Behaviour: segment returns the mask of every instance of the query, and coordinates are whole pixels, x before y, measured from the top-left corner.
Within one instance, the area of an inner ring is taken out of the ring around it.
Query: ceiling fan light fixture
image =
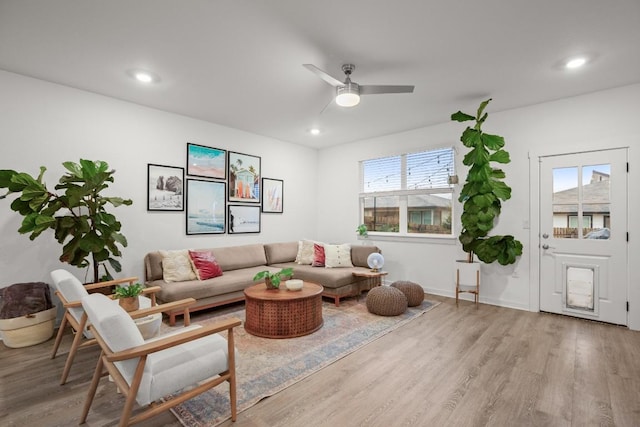
[[[336,96],[335,100],[337,105],[344,107],[352,107],[358,105],[360,101],[359,86],[355,83],[349,82],[343,86],[337,87],[336,92]]]

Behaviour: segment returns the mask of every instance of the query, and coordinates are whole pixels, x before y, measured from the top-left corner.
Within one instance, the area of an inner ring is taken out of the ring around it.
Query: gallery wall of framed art
[[[188,235],[261,233],[261,213],[283,213],[283,180],[272,178],[261,178],[261,157],[188,142],[186,146],[186,168],[148,163],[147,184],[148,193],[147,211],[186,211],[185,220],[185,230]]]

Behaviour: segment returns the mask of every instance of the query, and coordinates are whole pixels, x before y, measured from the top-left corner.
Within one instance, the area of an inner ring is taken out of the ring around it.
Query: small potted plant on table
[[[256,281],[264,279],[267,289],[278,289],[282,279],[285,278],[290,278],[293,274],[293,268],[284,268],[277,272],[272,272],[267,270],[259,272],[254,276],[253,280]]]
[[[119,304],[128,312],[138,310],[139,306],[139,300],[138,296],[143,292],[144,287],[141,283],[137,283],[126,286],[121,285],[116,287],[114,291],[114,297],[119,300]]]

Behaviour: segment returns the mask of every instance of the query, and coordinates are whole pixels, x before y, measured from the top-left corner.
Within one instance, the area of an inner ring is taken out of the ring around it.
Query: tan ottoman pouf
[[[399,289],[406,296],[408,303],[409,307],[419,306],[424,300],[425,296],[424,289],[419,284],[409,281],[395,281],[389,286]]]
[[[384,286],[378,286],[369,291],[366,298],[366,304],[368,311],[374,314],[385,316],[394,316],[399,315],[405,312],[408,306],[407,298],[405,296],[400,290],[394,287]]]

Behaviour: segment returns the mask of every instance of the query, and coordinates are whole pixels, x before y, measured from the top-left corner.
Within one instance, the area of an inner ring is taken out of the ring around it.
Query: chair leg
[[[140,357],[132,380],[129,389],[126,394],[126,399],[121,416],[119,424],[119,427],[124,427],[129,425],[129,422],[140,384],[142,378],[147,357],[146,355]]]
[[[60,385],[64,385],[70,372],[71,367],[76,354],[81,342],[83,335],[82,331],[76,331],[73,341],[66,360],[61,379]]]
[[[63,336],[65,328],[66,328],[67,324],[67,320],[66,313],[63,317],[60,325],[58,331],[55,341],[53,349],[51,355],[51,359],[54,359],[55,357]]]
[[[229,329],[227,338],[228,346],[229,362],[228,360],[229,376],[230,399],[231,413],[231,420],[235,423],[237,416],[237,390],[236,386],[235,363],[235,349],[234,336],[233,329]]]
[[[101,352],[96,366],[91,384],[87,396],[79,424],[85,424],[87,416],[95,395],[99,381],[102,375],[103,363],[102,357],[103,353]]]

